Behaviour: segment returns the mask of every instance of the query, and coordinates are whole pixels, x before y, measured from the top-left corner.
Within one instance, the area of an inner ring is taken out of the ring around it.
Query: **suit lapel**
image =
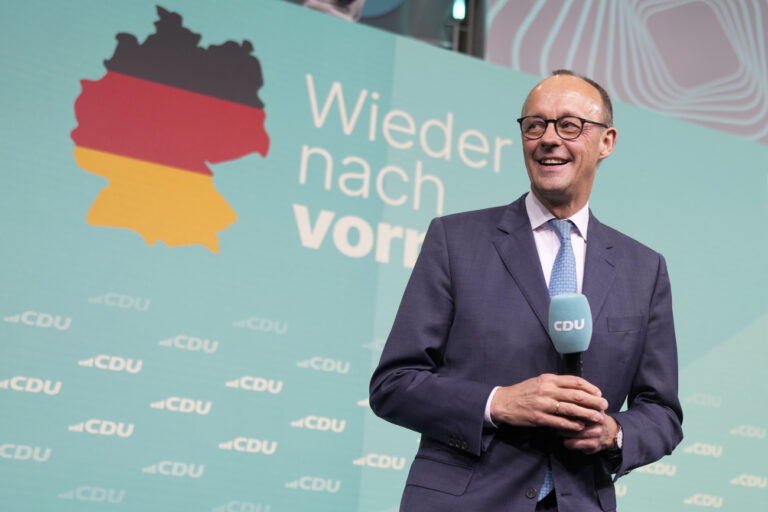
[[[494,244],[505,266],[513,278],[544,328],[548,329],[549,304],[550,300],[526,210],[523,196],[507,208],[498,227],[500,233],[494,240]],[[590,212],[588,236],[582,292],[588,299],[594,320],[601,310],[616,276],[615,252],[613,238],[608,228],[598,221]]]
[[[494,238],[494,244],[505,266],[517,284],[523,295],[530,305],[543,327],[547,331],[549,304],[550,300],[526,210],[523,196],[507,208],[498,227],[500,234]]]
[[[593,320],[597,317],[602,308],[608,293],[614,281],[616,273],[616,257],[613,240],[610,231],[590,213],[583,286],[583,294],[587,296],[592,314]]]

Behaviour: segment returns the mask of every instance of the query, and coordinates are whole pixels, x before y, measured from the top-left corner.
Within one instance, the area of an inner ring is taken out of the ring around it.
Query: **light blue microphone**
[[[581,354],[588,349],[592,334],[592,321],[591,310],[587,298],[582,294],[572,293],[558,294],[551,298],[548,323],[550,336],[557,351],[565,356],[566,374],[582,376],[582,361]]]

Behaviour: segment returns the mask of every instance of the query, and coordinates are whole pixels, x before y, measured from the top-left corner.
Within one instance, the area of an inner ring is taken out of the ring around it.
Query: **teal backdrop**
[[[141,43],[158,29],[156,1],[62,3],[32,0],[0,5],[0,137],[2,265],[0,271],[0,507],[4,510],[362,511],[395,511],[420,435],[375,418],[367,404],[368,385],[429,219],[438,215],[508,203],[528,191],[516,122],[523,99],[538,78],[274,0],[221,2],[166,0],[159,5],[181,16],[183,26],[200,36],[199,48],[248,40],[260,65],[268,151],[210,164],[212,184],[237,217],[218,233],[218,252],[202,243],[148,245],[139,229],[89,224],[87,215],[109,181],[79,167],[71,132],[79,125],[74,104],[83,92],[81,80],[100,81],[117,46],[117,33],[132,33]],[[768,203],[767,146],[617,102],[618,146],[600,168],[589,206],[599,219],[665,254],[670,269],[677,329],[685,438],[674,454],[618,480],[619,508],[624,511],[678,511],[694,507],[757,511],[768,508],[766,380],[768,323],[765,223]],[[142,193],[113,204],[119,215],[142,207]],[[187,208],[205,218],[212,205],[194,198]],[[170,205],[184,191],[167,188]]]

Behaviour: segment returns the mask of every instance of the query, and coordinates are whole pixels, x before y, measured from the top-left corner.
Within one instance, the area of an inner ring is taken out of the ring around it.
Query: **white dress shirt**
[[[555,217],[530,191],[525,199],[525,205],[531,226],[543,273],[548,287],[555,259],[560,246],[559,236],[547,222]],[[571,230],[571,242],[575,258],[577,277],[577,288],[578,294],[582,291],[589,213],[588,204],[567,219],[572,221],[576,228]]]
[[[549,285],[553,265],[560,246],[559,236],[547,222],[551,219],[556,218],[535,196],[531,191],[525,198],[525,204],[542,270],[547,286]],[[574,223],[576,229],[571,229],[571,242],[575,258],[577,277],[577,291],[581,294],[583,282],[589,212],[588,204],[567,219]],[[491,419],[490,410],[493,397],[500,386],[493,389],[488,398],[485,409],[485,420],[489,425],[496,426]]]

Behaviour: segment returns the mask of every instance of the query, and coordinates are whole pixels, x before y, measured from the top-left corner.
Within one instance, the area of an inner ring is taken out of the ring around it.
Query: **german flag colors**
[[[119,34],[115,56],[106,62],[109,71],[98,81],[82,80],[82,94],[75,101],[75,112],[79,125],[71,134],[76,146],[74,155],[79,167],[110,180],[86,215],[88,224],[130,229],[139,233],[150,246],[159,240],[170,246],[201,244],[216,253],[219,249],[218,232],[235,222],[237,215],[213,186],[213,174],[208,165],[238,158],[254,152],[266,157],[269,147],[269,138],[264,128],[265,113],[256,93],[262,82],[260,66],[248,41],[241,45],[231,42],[206,49],[197,47],[200,36],[182,27],[180,16],[158,7],[157,33],[140,46],[131,34]],[[210,76],[209,71],[218,71],[218,76]]]

